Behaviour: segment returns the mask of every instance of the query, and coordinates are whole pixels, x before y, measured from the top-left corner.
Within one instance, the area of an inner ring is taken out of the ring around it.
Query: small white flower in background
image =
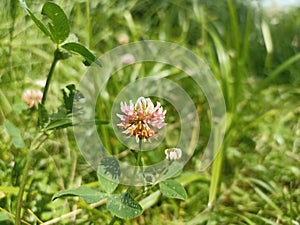
[[[40,80],[35,80],[34,82],[37,86],[41,87],[45,87],[46,83],[46,80],[38,79]]]
[[[165,150],[166,158],[168,160],[177,160],[181,158],[182,156],[182,150],[178,148],[170,148]]]
[[[135,62],[135,57],[131,54],[125,54],[121,56],[121,63],[124,64],[134,64]]]
[[[41,91],[37,90],[32,90],[28,89],[23,92],[22,97],[25,102],[28,106],[30,108],[36,107],[38,104],[39,103],[41,102],[43,94]]]
[[[118,40],[119,44],[124,45],[124,44],[128,44],[129,42],[129,38],[127,34],[121,34],[118,38]]]

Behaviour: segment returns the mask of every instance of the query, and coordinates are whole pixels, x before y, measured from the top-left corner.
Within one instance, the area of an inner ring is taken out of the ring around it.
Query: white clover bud
[[[166,158],[168,160],[177,160],[181,158],[182,156],[182,150],[178,148],[170,148],[165,150]]]
[[[135,57],[131,54],[127,53],[129,54],[125,54],[121,56],[121,63],[124,64],[134,64],[135,62]]]
[[[118,40],[119,44],[123,44],[122,45],[130,43],[129,42],[129,38],[127,34],[121,34],[118,38]]]

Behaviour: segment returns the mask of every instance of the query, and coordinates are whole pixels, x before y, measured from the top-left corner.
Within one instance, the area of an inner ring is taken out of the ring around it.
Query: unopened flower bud
[[[177,160],[181,158],[182,157],[182,153],[181,149],[177,148],[170,148],[165,150],[166,158],[168,160]]]

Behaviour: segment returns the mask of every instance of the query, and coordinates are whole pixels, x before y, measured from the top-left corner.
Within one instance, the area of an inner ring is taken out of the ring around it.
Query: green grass
[[[220,83],[227,107],[227,127],[224,141],[216,159],[206,171],[199,171],[200,160],[211,131],[209,106],[205,97],[192,80],[171,66],[154,63],[135,64],[119,71],[109,80],[106,90],[98,100],[97,115],[100,120],[108,120],[114,99],[123,87],[138,78],[148,76],[167,77],[184,88],[196,104],[201,125],[199,141],[194,155],[177,178],[186,188],[189,197],[185,202],[158,196],[144,200],[149,206],[141,216],[131,221],[118,221],[114,224],[288,224],[297,224],[300,220],[300,168],[300,109],[299,105],[300,87],[299,71],[300,23],[299,8],[287,13],[269,14],[234,0],[221,1],[133,1],[79,1],[55,1],[64,9],[71,21],[71,31],[98,56],[119,45],[118,39],[121,34],[127,34],[130,42],[149,39],[174,42],[186,47],[205,60]],[[74,139],[72,128],[54,131],[42,145],[32,153],[29,149],[37,132],[37,111],[25,109],[21,94],[28,88],[42,89],[33,82],[38,79],[46,79],[55,47],[31,21],[15,0],[1,2],[0,43],[1,60],[0,69],[0,224],[14,224],[17,208],[18,196],[28,154],[32,159],[24,189],[24,199],[21,210],[23,224],[40,224],[42,220],[51,224],[74,224],[108,224],[112,216],[103,204],[91,206],[76,198],[59,199],[51,201],[52,196],[58,191],[83,184],[99,189],[96,173],[83,158]],[[71,83],[77,84],[87,68],[82,65],[79,55],[58,63],[53,75],[46,106],[52,112],[61,104],[62,97],[60,89]],[[100,125],[97,129],[108,150],[117,155],[127,149],[116,139],[111,125]],[[10,135],[4,127],[4,121],[10,121],[19,129],[26,147],[16,148]],[[176,123],[178,115],[172,112],[172,106],[165,104],[170,113],[166,122],[173,124],[172,137],[167,135],[163,148],[169,144],[180,129]],[[268,27],[273,47],[268,53],[262,28],[264,20]],[[28,5],[39,18],[43,2],[27,1]],[[158,160],[154,154],[148,154],[146,162]],[[128,156],[128,161],[134,160],[133,156]],[[118,191],[122,191],[125,187],[121,186]]]

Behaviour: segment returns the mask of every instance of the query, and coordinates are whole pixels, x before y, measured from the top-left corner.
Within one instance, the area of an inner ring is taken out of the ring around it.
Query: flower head
[[[181,158],[182,156],[182,150],[178,148],[170,148],[165,150],[166,158],[168,160],[177,160]]]
[[[28,90],[30,89],[23,91],[22,97],[25,102],[28,106],[30,108],[36,107],[38,104],[39,103],[41,102],[43,94],[41,91],[37,90]]]
[[[129,40],[129,38],[127,34],[121,34],[118,38],[119,45],[120,44],[125,45],[123,44],[128,44]]]
[[[122,64],[126,64],[127,65],[136,63],[135,62],[135,57],[131,54],[127,53],[127,54],[122,55],[120,60]]]
[[[166,112],[158,101],[155,107],[150,98],[140,97],[134,105],[131,99],[128,106],[125,102],[121,102],[121,111],[125,114],[116,114],[121,119],[121,123],[116,125],[125,130],[122,132],[129,136],[135,136],[137,143],[141,139],[150,141],[150,137],[157,133],[153,128],[157,128],[159,129],[166,125],[164,122]]]

